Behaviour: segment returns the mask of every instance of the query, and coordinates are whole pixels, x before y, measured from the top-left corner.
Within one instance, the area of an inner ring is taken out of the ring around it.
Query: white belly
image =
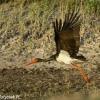
[[[59,62],[62,62],[66,64],[71,64],[71,62],[75,59],[72,59],[67,51],[61,50],[58,57],[55,59]]]

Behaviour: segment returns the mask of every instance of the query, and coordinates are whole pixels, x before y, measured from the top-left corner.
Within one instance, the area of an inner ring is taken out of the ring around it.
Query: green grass
[[[65,9],[66,7],[66,5],[69,4],[72,6],[75,4],[79,6],[85,7],[84,11],[85,10],[89,12],[92,12],[93,11],[97,13],[99,12],[100,14],[100,1],[98,0],[61,0],[63,1],[55,0],[49,0],[51,1],[45,0],[22,0],[24,1],[20,0],[0,0],[0,4],[5,3],[12,2],[10,3],[15,3],[16,2],[23,5],[24,6],[26,6],[30,4],[35,3],[39,6],[40,9],[42,5],[43,7],[43,9],[49,9],[49,11],[51,7],[52,9],[52,5],[55,4],[61,5],[62,2],[63,5]]]

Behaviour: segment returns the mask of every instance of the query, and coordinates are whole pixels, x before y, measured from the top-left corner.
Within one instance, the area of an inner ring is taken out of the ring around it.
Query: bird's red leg
[[[26,66],[37,63],[38,61],[38,59],[36,58],[32,58],[31,61],[26,64]]]
[[[72,66],[80,71],[80,73],[85,81],[88,83],[90,82],[90,81],[88,77],[84,71],[81,66],[81,64],[77,64],[71,63]]]

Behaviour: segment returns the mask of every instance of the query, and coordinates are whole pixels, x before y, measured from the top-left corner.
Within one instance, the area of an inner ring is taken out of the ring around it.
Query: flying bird
[[[79,9],[75,10],[76,9],[71,10],[69,9],[67,13],[65,15],[64,21],[61,19],[56,19],[55,22],[52,23],[53,25],[55,38],[54,38],[56,46],[56,54],[53,55],[46,59],[37,58],[33,58],[32,61],[27,64],[28,65],[29,65],[39,62],[45,62],[53,60],[55,60],[59,62],[62,62],[66,64],[70,64],[79,70],[81,75],[82,75],[85,81],[89,82],[89,78],[88,77],[85,73],[84,71],[79,64],[75,64],[74,62],[81,61],[86,61],[86,58],[82,55],[80,55],[78,54],[80,45],[80,32],[81,20],[81,16],[79,12]]]

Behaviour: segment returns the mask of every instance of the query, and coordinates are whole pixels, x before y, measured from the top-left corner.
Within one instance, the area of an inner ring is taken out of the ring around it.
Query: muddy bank
[[[82,78],[77,70],[71,69],[69,70],[61,68],[57,68],[51,67],[53,68],[48,68],[42,69],[38,68],[29,70],[27,70],[23,68],[4,69],[0,69],[0,94],[3,95],[19,95],[22,100],[39,100],[44,100],[50,97],[58,95],[71,95],[75,93],[79,92],[79,94],[84,96],[88,96],[94,93],[95,92],[100,93],[98,92],[100,89],[100,69],[96,70],[91,71],[93,72],[88,73],[90,78],[91,82],[90,84],[86,84],[86,83]]]

